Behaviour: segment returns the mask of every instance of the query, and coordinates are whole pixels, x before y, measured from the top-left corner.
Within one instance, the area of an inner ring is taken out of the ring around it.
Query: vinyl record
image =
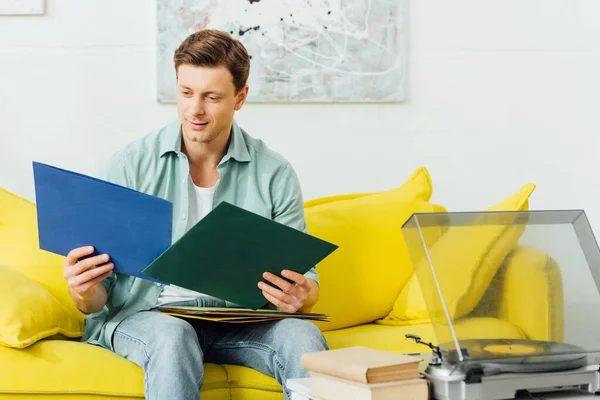
[[[587,365],[587,356],[584,350],[577,346],[566,343],[520,339],[471,339],[459,341],[464,358],[462,362],[471,363],[476,362],[498,373],[503,372],[540,372],[559,371],[579,368]],[[444,350],[453,347],[450,343],[442,347],[442,359],[446,362],[451,364],[460,363],[456,350]]]

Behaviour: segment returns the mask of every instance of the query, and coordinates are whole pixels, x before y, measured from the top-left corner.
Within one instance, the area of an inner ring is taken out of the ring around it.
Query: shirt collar
[[[244,135],[241,129],[234,119],[232,126],[232,130],[228,149],[225,155],[221,161],[223,163],[232,158],[239,162],[250,162],[251,158]],[[181,144],[182,140],[181,133],[181,124],[180,120],[177,120],[167,126],[167,133],[162,137],[160,145],[160,155],[161,157],[170,152],[181,153]]]
[[[177,154],[181,153],[181,124],[180,120],[176,120],[166,126],[166,134],[161,137],[160,148],[160,157],[161,157],[170,152],[174,152]]]

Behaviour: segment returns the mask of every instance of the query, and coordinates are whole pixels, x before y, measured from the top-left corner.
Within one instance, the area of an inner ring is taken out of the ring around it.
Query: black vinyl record
[[[497,372],[544,372],[568,370],[582,367],[587,365],[587,355],[583,349],[572,344],[555,342],[520,339],[467,339],[459,342],[463,356],[463,362],[470,364],[476,362]],[[452,364],[460,363],[456,349],[447,350],[455,346],[449,343],[441,347],[442,359],[446,362]]]

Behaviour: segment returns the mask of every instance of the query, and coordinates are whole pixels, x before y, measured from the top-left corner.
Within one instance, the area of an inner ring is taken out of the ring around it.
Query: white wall
[[[391,105],[272,105],[247,104],[236,118],[251,135],[260,137],[292,162],[301,178],[306,199],[339,193],[384,190],[401,184],[420,164],[429,167],[434,183],[434,200],[453,211],[484,208],[515,192],[523,183],[536,182],[538,187],[531,200],[532,208],[585,208],[593,225],[600,229],[600,194],[597,183],[600,119],[595,116],[600,90],[600,2],[596,0],[408,0],[408,102]],[[173,106],[159,105],[155,100],[155,2],[146,0],[47,0],[47,14],[40,17],[0,17],[0,186],[33,200],[32,159],[94,175],[109,155],[128,142],[177,117]]]

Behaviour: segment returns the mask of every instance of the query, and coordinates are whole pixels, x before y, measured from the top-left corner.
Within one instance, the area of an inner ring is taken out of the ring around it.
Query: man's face
[[[177,94],[176,98],[178,114],[181,120],[183,133],[189,141],[201,143],[208,143],[223,135],[227,135],[233,120],[234,112],[241,108],[246,98],[248,91],[247,84],[239,93],[235,92],[232,75],[226,67],[202,67],[189,64],[183,64],[178,67]]]

